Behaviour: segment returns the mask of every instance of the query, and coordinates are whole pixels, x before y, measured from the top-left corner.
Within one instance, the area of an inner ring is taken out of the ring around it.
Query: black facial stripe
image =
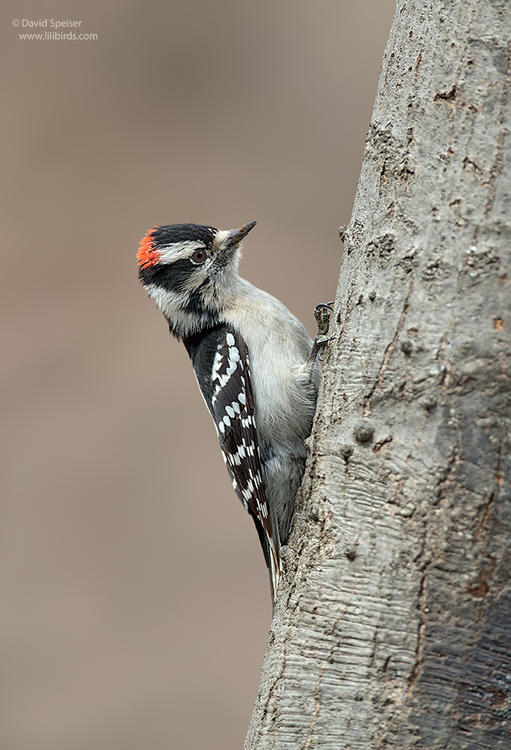
[[[199,288],[190,293],[186,305],[182,308],[187,312],[198,315],[202,315],[206,313],[209,313],[212,320],[215,319],[215,325],[217,321],[214,313],[206,308],[203,297],[203,289],[208,283],[207,279]]]
[[[208,250],[211,246],[216,232],[216,228],[205,225],[189,224],[176,224],[172,225],[167,225],[159,227],[151,234],[156,247],[161,247],[175,243],[189,241],[202,241]]]
[[[145,269],[141,269],[139,275],[143,284],[154,284],[168,291],[179,293],[184,291],[186,283],[190,276],[196,272],[197,266],[191,263],[188,258],[184,258],[171,263],[156,264]]]

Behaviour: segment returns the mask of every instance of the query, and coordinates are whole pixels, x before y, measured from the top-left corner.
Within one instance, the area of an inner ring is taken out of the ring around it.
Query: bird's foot
[[[321,303],[316,306],[314,310],[314,314],[317,324],[317,334],[314,340],[309,360],[309,362],[313,362],[326,345],[332,338],[328,336],[331,314],[333,311],[333,302]]]

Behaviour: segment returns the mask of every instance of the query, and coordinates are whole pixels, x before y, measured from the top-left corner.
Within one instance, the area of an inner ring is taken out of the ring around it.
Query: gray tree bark
[[[510,525],[510,268],[510,54],[511,8],[507,0],[399,0],[385,56],[352,217],[347,229],[332,332],[307,466],[286,559],[286,574],[280,590],[246,748],[364,750],[375,748],[511,748],[511,608],[509,534]]]

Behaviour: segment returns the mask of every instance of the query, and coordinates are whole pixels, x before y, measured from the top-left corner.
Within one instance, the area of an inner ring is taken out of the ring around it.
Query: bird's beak
[[[256,221],[252,221],[236,229],[231,230],[225,241],[226,248],[231,248],[236,247],[253,228],[256,224]]]

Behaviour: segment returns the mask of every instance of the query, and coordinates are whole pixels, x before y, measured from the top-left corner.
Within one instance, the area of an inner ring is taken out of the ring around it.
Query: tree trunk
[[[351,222],[345,233],[345,249],[321,393],[293,532],[285,558],[286,572],[279,595],[246,748],[365,750],[376,748],[511,748],[511,611],[509,529],[511,524],[509,472],[511,286],[509,282],[511,172],[509,114],[511,8],[507,0],[399,0],[386,51]]]

